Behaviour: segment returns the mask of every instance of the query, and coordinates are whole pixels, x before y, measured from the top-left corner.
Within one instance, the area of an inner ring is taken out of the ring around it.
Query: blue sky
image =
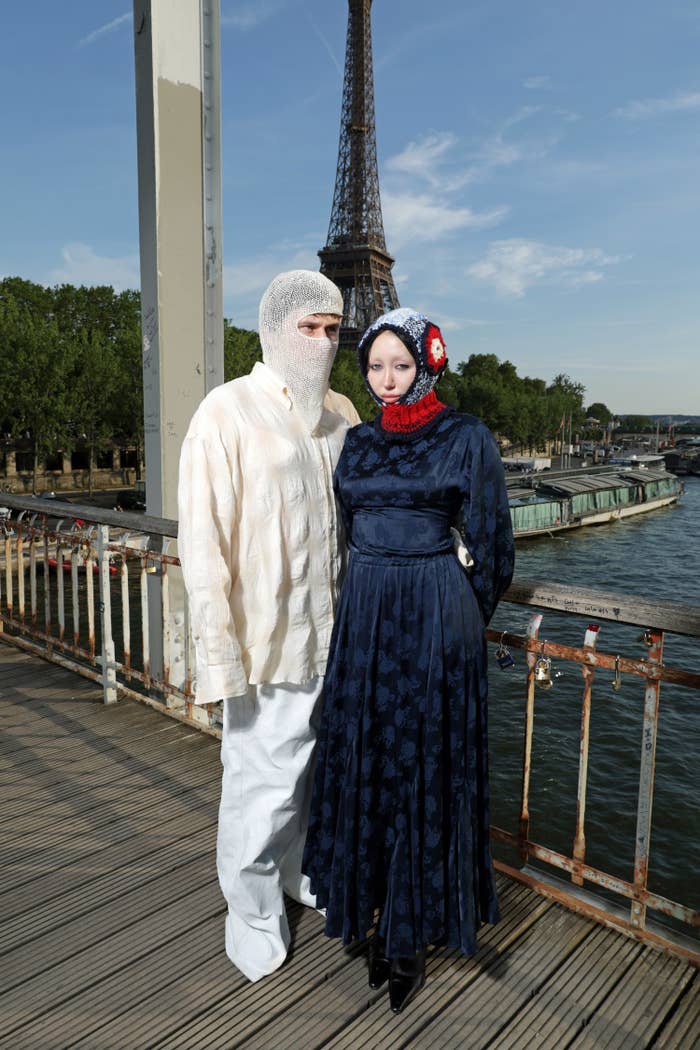
[[[550,379],[563,370],[587,386],[587,402],[603,400],[616,412],[700,413],[700,65],[700,7],[692,0],[529,0],[373,1],[373,29],[378,154],[385,226],[401,303],[423,309],[442,326],[453,366],[473,352],[494,353],[527,374]],[[38,282],[112,283],[118,288],[138,286],[138,231],[131,6],[123,0],[59,3],[37,0],[11,8],[0,43],[2,224],[0,275],[16,274]],[[347,10],[346,0],[222,0],[225,313],[238,324],[255,328],[259,295],[275,272],[297,266],[318,267],[316,252],[326,241],[336,163]]]

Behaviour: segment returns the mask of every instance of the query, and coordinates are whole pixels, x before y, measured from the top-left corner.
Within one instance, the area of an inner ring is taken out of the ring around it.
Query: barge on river
[[[682,493],[682,483],[673,475],[664,471],[640,469],[611,473],[570,477],[539,481],[532,487],[509,488],[509,503],[515,538],[522,538],[551,534],[584,526],[611,522],[663,507],[676,502]]]

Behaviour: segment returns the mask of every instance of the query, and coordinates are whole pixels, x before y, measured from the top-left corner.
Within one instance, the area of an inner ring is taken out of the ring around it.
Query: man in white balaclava
[[[342,317],[342,297],[335,285],[319,273],[300,270],[282,274],[273,280],[262,297],[259,312],[259,329],[264,363],[279,376],[285,380],[296,409],[313,433],[320,419],[324,400],[329,388],[329,378],[338,344],[339,310]],[[317,318],[327,316],[334,318],[330,325],[335,331],[335,338],[329,338],[320,322],[312,323],[314,314]],[[309,324],[300,328],[298,323],[308,316]],[[309,343],[309,337],[314,337],[314,344]],[[311,304],[317,309],[309,310]]]
[[[276,970],[286,958],[290,937],[283,894],[312,907],[316,905],[301,867],[310,792],[309,771],[314,749],[321,687],[329,645],[341,563],[339,529],[331,480],[348,426],[360,421],[348,399],[327,389],[344,304],[337,286],[317,272],[298,270],[278,275],[266,290],[260,303],[260,337],[264,356],[249,375],[221,385],[203,400],[192,420],[181,451],[178,547],[188,596],[196,660],[195,703],[204,704],[223,699],[222,783],[217,850],[218,879],[227,902],[226,949],[230,959],[253,982]]]

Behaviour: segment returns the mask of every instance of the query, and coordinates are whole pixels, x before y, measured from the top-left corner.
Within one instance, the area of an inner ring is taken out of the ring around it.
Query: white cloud
[[[310,246],[322,243],[319,236],[309,237],[309,243],[295,243],[285,242],[273,245],[257,256],[245,257],[241,262],[237,261],[223,265],[223,286],[225,313],[238,326],[258,329],[258,307],[261,294],[270,282],[278,273],[293,269],[319,270],[319,262],[315,247]]]
[[[227,13],[222,13],[220,23],[222,27],[229,27],[243,31],[253,29],[275,14],[285,5],[285,0],[257,0],[248,3],[237,2],[233,4],[233,10]]]
[[[572,273],[568,278],[566,282],[575,287],[598,282],[603,279],[603,272],[592,270],[585,270],[578,273]]]
[[[542,112],[544,108],[541,104],[534,105],[528,104],[521,107],[503,122],[503,129],[506,130],[528,120],[535,115]]]
[[[551,128],[531,123],[539,114],[551,116],[551,108],[535,105],[520,106],[479,142],[468,146],[451,130],[432,131],[411,140],[383,164],[382,201],[389,250],[397,254],[411,245],[436,245],[427,279],[432,287],[439,286],[448,271],[463,270],[464,264],[456,261],[455,255],[463,256],[467,233],[495,227],[509,216],[511,209],[505,202],[482,203],[478,209],[471,205],[466,190],[474,183],[486,183],[499,171],[532,163],[547,155],[558,140]],[[511,286],[511,294],[523,294],[521,287],[524,278],[506,274],[504,260],[498,262],[489,256],[472,275]],[[565,278],[570,285],[590,283],[596,281],[600,259],[576,263],[575,272]],[[411,267],[420,269],[417,260],[412,260]]]
[[[600,249],[586,249],[547,245],[537,241],[516,238],[491,242],[486,257],[468,269],[468,275],[491,284],[500,294],[523,297],[527,288],[536,283],[551,282],[575,287],[600,281],[604,276],[601,268],[619,262],[619,257],[606,256]]]
[[[132,13],[128,12],[99,27],[78,41],[78,46],[81,47],[90,45],[96,40],[106,35],[132,19]]]
[[[467,163],[453,159],[460,146],[460,139],[451,131],[432,132],[407,144],[402,151],[388,159],[383,167],[390,176],[419,179],[443,191],[453,192],[472,182],[484,179],[495,168],[508,167],[519,161],[536,159],[547,152],[555,140],[550,137],[546,143],[516,143],[505,139],[505,132],[540,112],[541,107],[529,106],[520,109],[503,123],[502,128],[486,138],[472,154]]]
[[[536,116],[545,112],[543,106],[524,106],[504,121],[501,127],[482,142],[475,156],[471,171],[471,181],[482,181],[490,176],[497,168],[507,168],[519,163],[528,164],[546,158],[561,139],[562,133],[550,127],[528,132],[521,132],[518,140],[514,141],[510,134],[513,129]],[[553,115],[563,122],[569,122],[573,117],[569,112],[560,110],[547,110],[548,115]]]
[[[561,132],[549,127],[526,131],[518,127],[535,117],[546,112],[567,123],[574,118],[569,112],[560,110],[545,110],[543,106],[523,106],[502,122],[501,126],[481,142],[475,152],[465,181],[474,182],[485,181],[498,169],[509,168],[518,163],[527,164],[540,160],[548,156],[561,139]],[[518,136],[517,140],[513,137],[515,132]]]
[[[548,75],[535,75],[524,78],[523,87],[529,90],[544,90],[552,88],[551,77]]]
[[[112,285],[117,292],[127,289],[140,289],[140,266],[138,253],[117,257],[100,256],[88,245],[76,242],[66,245],[62,252],[63,265],[49,272],[48,284],[65,283],[90,286]]]
[[[462,331],[464,328],[473,327],[491,326],[494,322],[481,319],[449,316],[441,312],[439,326],[442,332],[457,331]]]
[[[386,192],[383,196],[383,212],[388,241],[392,249],[397,249],[412,241],[436,241],[458,230],[465,229],[479,230],[496,225],[504,219],[509,210],[506,206],[500,206],[485,212],[476,212],[466,206],[451,205],[449,201],[427,193],[398,193]]]
[[[473,170],[473,178],[482,177],[492,169],[498,167],[508,167],[524,157],[522,146],[504,141],[503,136],[499,133],[484,141],[478,155],[478,164]]]
[[[460,166],[454,162],[452,156],[459,144],[457,136],[449,131],[430,133],[419,139],[410,141],[401,151],[388,159],[385,164],[386,177],[382,193],[383,213],[388,240],[391,250],[399,249],[409,242],[437,241],[458,230],[472,229],[476,230],[494,226],[505,218],[509,210],[504,204],[478,213],[458,199],[457,194],[473,177],[473,165]]]
[[[625,119],[638,120],[669,113],[686,112],[700,109],[700,91],[675,95],[671,97],[650,99],[633,101],[615,110],[614,115]]]
[[[421,139],[409,142],[401,152],[388,159],[385,165],[387,171],[422,179],[433,185],[440,184],[443,177],[439,171],[439,166],[447,154],[458,141],[456,136],[450,132],[429,133]]]
[[[286,270],[301,268],[318,270],[319,264],[316,247],[322,240],[320,233],[309,234],[308,242],[282,242],[272,245],[262,253],[223,266],[223,286],[226,316],[232,317],[237,325],[257,329],[258,304],[262,292],[276,274]],[[62,265],[50,271],[45,284],[67,283],[88,286],[111,285],[118,291],[140,288],[140,265],[138,253],[117,257],[100,256],[88,245],[76,242],[66,245],[62,252]]]
[[[442,194],[452,194],[470,184],[487,179],[495,169],[509,167],[519,162],[530,162],[545,157],[559,140],[559,136],[552,131],[515,142],[506,136],[515,128],[543,111],[543,106],[522,106],[465,157],[465,150],[458,136],[450,131],[431,132],[410,142],[398,153],[388,159],[384,164],[389,190],[395,192],[408,188],[414,192],[416,179]],[[555,111],[558,117],[569,121],[571,114]]]

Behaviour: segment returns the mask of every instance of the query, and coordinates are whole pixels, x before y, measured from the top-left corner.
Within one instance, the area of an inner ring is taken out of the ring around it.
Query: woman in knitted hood
[[[513,540],[503,469],[496,443],[483,422],[441,404],[433,390],[448,361],[440,328],[417,310],[399,309],[379,317],[360,340],[357,361],[381,412],[375,420],[350,429],[333,478],[350,544],[350,563],[339,601],[324,685],[324,705],[304,866],[319,906],[326,909],[326,933],[347,943],[376,930],[370,944],[369,984],[376,988],[388,980],[391,1009],[398,1013],[424,984],[424,963],[427,946],[447,946],[472,955],[480,923],[499,919],[490,851],[487,746],[487,662],[484,629],[513,573]],[[454,528],[463,536],[461,559],[455,554]]]

